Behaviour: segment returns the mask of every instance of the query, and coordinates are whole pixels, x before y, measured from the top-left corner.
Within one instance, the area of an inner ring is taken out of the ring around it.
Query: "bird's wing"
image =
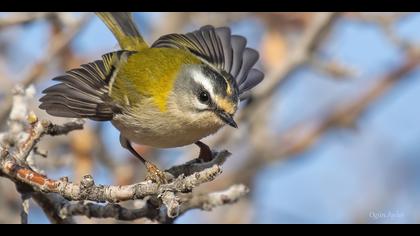
[[[151,47],[159,47],[176,48],[189,51],[215,67],[228,73],[236,80],[241,94],[251,89],[263,80],[264,75],[260,70],[253,68],[259,57],[258,51],[246,47],[246,39],[238,35],[231,35],[229,27],[221,27],[217,28],[207,25],[195,31],[184,34],[169,34],[161,37],[153,43]]]
[[[109,88],[113,82],[122,62],[133,52],[127,51],[118,51],[103,55],[102,60],[98,60],[90,63],[81,65],[81,67],[67,71],[65,75],[55,77],[53,80],[61,82],[48,88],[43,91],[44,95],[40,100],[41,103],[40,108],[46,110],[47,113],[56,116],[78,118],[88,118],[101,121],[111,120],[116,112],[120,110],[119,106],[112,101],[109,96]]]
[[[143,49],[148,48],[148,45],[140,34],[138,29],[133,20],[130,12],[96,12],[96,14],[105,24],[111,31],[118,41],[120,45],[121,49],[126,50],[136,51],[140,51]]]

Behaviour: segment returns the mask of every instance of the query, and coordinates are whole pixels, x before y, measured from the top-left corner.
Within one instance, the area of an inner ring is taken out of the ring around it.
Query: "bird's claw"
[[[157,166],[152,163],[148,162],[145,163],[147,170],[147,174],[146,179],[158,184],[164,184],[168,183],[166,176],[163,171],[160,170]]]

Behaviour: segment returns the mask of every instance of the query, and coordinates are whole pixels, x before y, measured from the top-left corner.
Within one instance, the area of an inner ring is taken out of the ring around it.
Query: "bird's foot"
[[[168,183],[168,178],[167,180],[166,176],[163,171],[160,170],[157,166],[152,163],[147,161],[145,164],[147,169],[147,174],[146,179],[158,184],[164,184]]]
[[[213,153],[209,147],[209,146],[204,143],[200,141],[198,141],[195,143],[200,149],[200,151],[198,159],[202,161],[200,162],[209,162],[213,160]]]

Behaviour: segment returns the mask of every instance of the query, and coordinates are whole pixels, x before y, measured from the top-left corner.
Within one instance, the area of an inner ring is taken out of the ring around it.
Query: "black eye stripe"
[[[207,66],[203,66],[202,69],[203,74],[207,77],[212,78],[210,82],[212,83],[216,94],[221,94],[219,95],[227,96],[227,90],[229,86],[233,91],[232,92],[236,94],[237,94],[238,87],[236,83],[236,81],[229,73],[222,71],[220,73],[211,68]]]
[[[219,104],[216,103],[215,99],[220,98],[225,101],[234,104],[237,100],[237,86],[235,82],[232,77],[226,77],[227,74],[218,72],[207,66],[201,66],[199,71],[192,71],[191,76],[190,90],[190,94],[193,98],[197,104],[198,111],[214,111],[219,108]],[[204,95],[201,95],[203,91],[208,92]]]

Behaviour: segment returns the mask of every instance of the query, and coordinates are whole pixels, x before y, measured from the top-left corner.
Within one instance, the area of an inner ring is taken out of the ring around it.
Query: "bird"
[[[226,125],[237,128],[234,117],[240,102],[248,98],[252,89],[264,79],[264,73],[254,67],[259,59],[259,53],[254,49],[247,47],[246,37],[232,34],[229,27],[215,27],[207,24],[196,30],[184,34],[174,33],[163,35],[150,45],[143,39],[130,12],[96,12],[96,14],[110,30],[120,45],[120,49],[103,55],[99,59],[69,70],[52,80],[59,82],[45,89],[41,98],[39,108],[53,116],[75,118],[85,118],[97,121],[110,121],[120,132],[120,144],[145,164],[147,171],[147,179],[160,183],[166,183],[166,176],[154,163],[144,158],[133,149],[132,142],[157,148],[172,148],[195,144],[200,147],[200,156],[209,161],[210,148],[200,140],[215,133]]]

